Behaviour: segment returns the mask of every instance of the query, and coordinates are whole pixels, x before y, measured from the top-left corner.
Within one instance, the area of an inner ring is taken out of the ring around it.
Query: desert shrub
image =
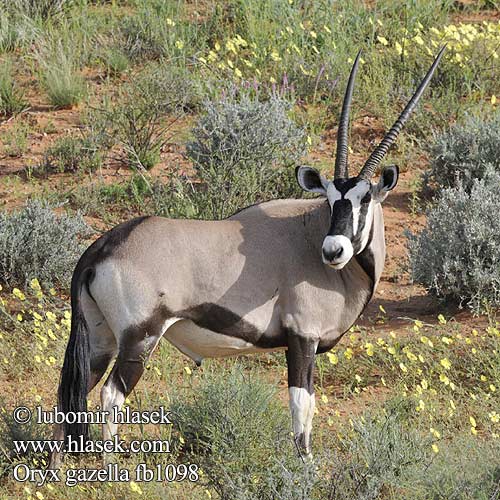
[[[110,143],[118,143],[123,149],[123,161],[133,168],[148,170],[158,163],[162,147],[170,138],[167,133],[171,126],[184,111],[188,94],[186,90],[189,86],[187,73],[182,74],[162,65],[155,64],[148,66],[120,90],[117,103],[112,106],[106,103],[94,113],[95,117],[89,121],[101,122],[101,129],[105,131]]]
[[[62,12],[66,8],[70,6],[73,2],[72,0],[2,0],[0,3],[0,7],[5,7],[10,10],[24,16],[34,19],[40,19],[45,20]]]
[[[404,413],[396,407],[379,415],[366,414],[352,420],[352,430],[341,440],[339,453],[335,456],[329,488],[329,498],[335,499],[358,500],[368,500],[381,498],[383,491],[387,492],[388,488],[398,488],[403,480],[415,467],[422,471],[420,466],[429,462],[428,453],[425,449],[430,449],[430,443],[414,430],[408,429],[404,422]]]
[[[1,62],[0,67],[0,117],[9,117],[18,113],[27,107],[27,104],[22,93],[16,83],[12,75],[12,64],[10,60]]]
[[[7,155],[13,157],[19,157],[27,151],[29,147],[29,138],[32,128],[29,119],[20,119],[9,129],[3,134],[2,141],[4,145],[4,150]]]
[[[69,135],[57,139],[55,143],[48,147],[44,155],[42,170],[46,172],[74,172],[79,170],[86,171],[93,171],[100,167],[102,163],[102,158],[98,143],[93,142],[91,136],[76,137]]]
[[[500,195],[500,174],[494,173],[481,180],[473,179],[470,192],[463,186],[444,189],[440,194],[434,206],[428,210],[426,226],[422,232],[416,235],[409,233],[408,243],[411,273],[414,281],[423,285],[437,296],[456,301],[461,304],[467,303],[475,312],[490,306],[500,306],[500,266],[498,256],[500,245],[500,220],[498,216]]]
[[[137,0],[134,13],[123,18],[120,23],[120,27],[116,36],[119,41],[119,45],[132,60],[141,61],[148,59],[158,59],[163,57],[178,62],[187,63],[190,56],[197,52],[198,48],[204,43],[205,37],[198,23],[191,21],[191,13],[186,12],[186,5],[180,2],[166,2],[162,0]]]
[[[270,499],[274,498],[291,499],[308,498],[314,482],[313,468],[303,464],[296,454],[290,434],[291,427],[289,414],[276,396],[276,389],[252,375],[251,379],[235,368],[227,373],[205,375],[196,390],[196,399],[177,397],[171,406],[177,428],[184,441],[182,453],[200,466],[204,473],[203,477],[222,499]]]
[[[220,101],[210,101],[205,104],[205,112],[193,130],[193,140],[187,144],[187,153],[201,182],[196,190],[197,202],[201,213],[206,217],[217,219],[222,218],[247,205],[266,199],[300,194],[294,178],[294,167],[305,152],[305,133],[287,116],[291,103],[275,95],[263,103],[254,97],[244,95],[238,98],[230,96]]]
[[[47,94],[50,103],[57,108],[66,108],[71,107],[77,104],[82,100],[86,93],[86,86],[83,78],[80,73],[80,66],[79,53],[74,43],[54,38],[41,39],[35,55],[40,67],[42,85]]]
[[[130,64],[130,60],[124,52],[119,49],[115,47],[109,47],[102,52],[100,57],[106,69],[107,74],[111,76],[118,76],[125,72],[129,68]]]
[[[29,460],[45,458],[43,453],[36,452],[29,450],[25,452],[20,452],[15,449],[13,441],[39,440],[48,438],[49,434],[47,426],[38,424],[34,419],[26,424],[20,424],[15,421],[11,411],[4,411],[7,406],[2,400],[0,407],[4,410],[0,412],[0,477],[7,475],[18,462],[28,462]],[[27,404],[24,401],[19,403],[19,406]]]
[[[407,478],[405,486],[406,493],[403,497],[409,500],[445,499],[450,500],[489,500],[497,498],[500,492],[500,466],[498,459],[500,452],[500,446],[498,439],[488,440],[479,439],[471,435],[462,435],[448,443],[442,443],[440,452],[424,471],[416,469],[412,475]]]
[[[500,171],[500,157],[498,153],[500,146],[500,112],[498,111],[485,119],[484,116],[468,116],[464,124],[455,125],[445,132],[437,134],[431,147],[431,161],[430,170],[424,174],[424,183],[427,188],[432,185],[442,188],[455,186],[457,182],[461,182],[467,190],[471,189],[474,178],[483,178],[490,170]]]
[[[48,205],[39,201],[28,201],[24,208],[10,213],[0,211],[0,281],[10,285],[15,284],[24,285],[29,279],[38,278],[43,284],[67,286],[77,260],[83,250],[81,238],[89,235],[90,230],[80,215],[75,216],[65,215],[57,216]]]

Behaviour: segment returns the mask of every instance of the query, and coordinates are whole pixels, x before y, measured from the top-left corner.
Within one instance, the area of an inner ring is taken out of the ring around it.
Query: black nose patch
[[[349,200],[342,199],[335,202],[332,209],[332,216],[330,229],[328,233],[329,236],[338,235],[342,235],[350,239],[353,239],[353,214],[352,205]]]

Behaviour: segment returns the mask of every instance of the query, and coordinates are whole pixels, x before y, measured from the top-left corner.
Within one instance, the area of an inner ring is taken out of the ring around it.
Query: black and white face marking
[[[368,240],[371,224],[371,183],[363,179],[352,178],[347,180],[337,179],[328,184],[326,195],[331,209],[331,225],[322,247],[322,258],[324,263],[330,265],[336,269],[342,269],[352,257],[363,249]]]
[[[331,210],[331,224],[322,246],[322,258],[324,263],[336,269],[342,269],[353,256],[362,252],[368,243],[373,219],[373,209],[374,203],[382,202],[390,191],[395,187],[398,177],[398,169],[395,165],[384,169],[378,184],[374,185],[368,180],[357,177],[328,181],[315,170],[308,167],[299,167],[296,172],[299,185],[306,191],[321,193],[327,197]]]

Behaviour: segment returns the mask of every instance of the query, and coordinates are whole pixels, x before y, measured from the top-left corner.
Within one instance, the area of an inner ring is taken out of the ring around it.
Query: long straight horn
[[[410,116],[431,79],[438,65],[446,47],[445,44],[441,49],[420,85],[392,127],[367,160],[358,176],[368,180],[373,176],[376,168],[387,153],[389,149],[395,141],[403,126]]]
[[[349,117],[355,79],[358,67],[361,51],[359,51],[352,67],[345,94],[343,104],[337,135],[337,146],[335,166],[334,179],[343,178],[348,178],[348,173],[347,161],[348,153],[348,139]]]

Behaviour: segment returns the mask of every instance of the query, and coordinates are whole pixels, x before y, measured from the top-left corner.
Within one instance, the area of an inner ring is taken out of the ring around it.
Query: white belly
[[[203,358],[208,358],[232,356],[243,354],[276,350],[276,348],[267,349],[258,347],[253,344],[238,338],[218,333],[200,327],[190,320],[178,318],[168,320],[169,325],[166,325],[166,330],[164,337],[185,354],[199,364]]]

